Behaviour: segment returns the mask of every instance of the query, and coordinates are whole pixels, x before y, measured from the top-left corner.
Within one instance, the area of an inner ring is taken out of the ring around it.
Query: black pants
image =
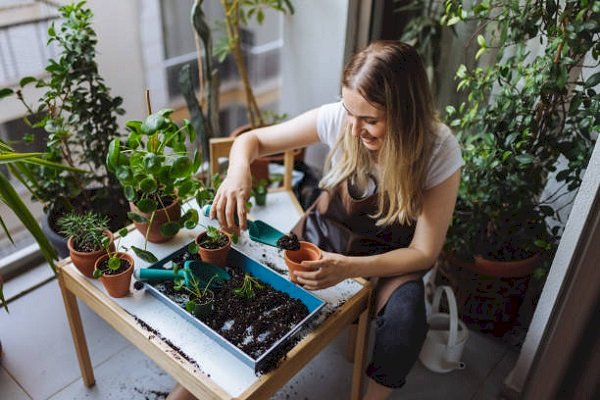
[[[377,383],[390,388],[401,388],[405,383],[405,378],[416,361],[425,339],[428,327],[427,325],[424,298],[424,286],[422,280],[408,282],[399,287],[393,292],[384,308],[380,311],[376,318],[375,343],[371,361],[366,370],[367,375]]]

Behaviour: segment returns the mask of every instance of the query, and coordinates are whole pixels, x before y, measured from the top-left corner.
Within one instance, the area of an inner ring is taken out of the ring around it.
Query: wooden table
[[[84,384],[89,387],[95,384],[95,379],[76,298],[82,300],[97,314],[199,399],[265,399],[277,391],[347,327],[358,319],[358,331],[354,355],[352,398],[357,399],[361,397],[366,345],[368,334],[371,285],[365,280],[347,280],[333,287],[313,293],[328,302],[319,319],[274,371],[256,376],[253,370],[234,357],[187,321],[145,291],[132,289],[129,296],[119,299],[111,298],[98,281],[86,278],[66,259],[59,266],[59,282]],[[243,232],[237,247],[259,261],[267,260],[279,270],[286,269],[280,253],[276,249],[253,242]],[[264,220],[285,232],[289,230],[294,221],[287,212],[287,221],[273,219],[274,209],[286,210],[285,200],[271,194],[268,200],[269,211],[253,209],[254,216]],[[149,244],[147,248],[162,258],[190,241],[204,228],[200,227],[192,231],[183,230],[171,241],[166,244],[157,245]],[[143,247],[143,237],[136,230],[123,238],[122,245]],[[135,258],[136,268],[148,266],[142,261]],[[202,217],[201,224],[215,224]]]

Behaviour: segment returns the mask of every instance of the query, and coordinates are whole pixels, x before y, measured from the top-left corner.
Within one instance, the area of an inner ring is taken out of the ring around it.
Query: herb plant
[[[121,239],[128,234],[128,229],[125,227],[120,229],[117,233],[118,237],[117,243],[115,247],[115,251],[111,251],[109,247],[110,243],[110,239],[105,236],[102,241],[102,245],[108,255],[107,265],[107,269],[104,270],[100,269],[95,269],[93,275],[94,278],[98,278],[109,271],[118,271],[121,266],[123,260],[117,256],[120,250],[125,251],[129,250],[124,246],[120,245]]]
[[[103,248],[103,241],[106,237],[103,232],[108,229],[108,225],[109,221],[108,217],[107,217],[91,211],[81,214],[74,212],[70,212],[63,216],[58,220],[58,224],[61,229],[60,233],[67,237],[73,236],[74,246],[78,251],[89,252],[100,250]]]

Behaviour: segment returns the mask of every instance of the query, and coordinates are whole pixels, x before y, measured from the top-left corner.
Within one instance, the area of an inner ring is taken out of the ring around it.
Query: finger
[[[210,219],[215,219],[217,215],[217,210],[219,207],[220,197],[221,196],[217,193],[214,198],[210,209],[209,216]]]
[[[237,227],[237,224],[235,220],[235,216],[237,209],[236,200],[232,193],[228,198],[227,204],[225,208],[226,227],[231,228]]]
[[[239,225],[240,229],[244,230],[247,229],[247,222],[246,211],[245,202],[242,196],[240,195],[237,200],[237,212]]]

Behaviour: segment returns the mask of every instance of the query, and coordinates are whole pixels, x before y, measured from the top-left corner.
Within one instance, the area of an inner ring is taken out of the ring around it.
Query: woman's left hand
[[[305,289],[312,290],[324,289],[335,285],[345,279],[350,278],[345,256],[333,253],[322,251],[322,258],[315,261],[302,261],[301,266],[313,271],[296,271],[295,275],[298,281]]]

